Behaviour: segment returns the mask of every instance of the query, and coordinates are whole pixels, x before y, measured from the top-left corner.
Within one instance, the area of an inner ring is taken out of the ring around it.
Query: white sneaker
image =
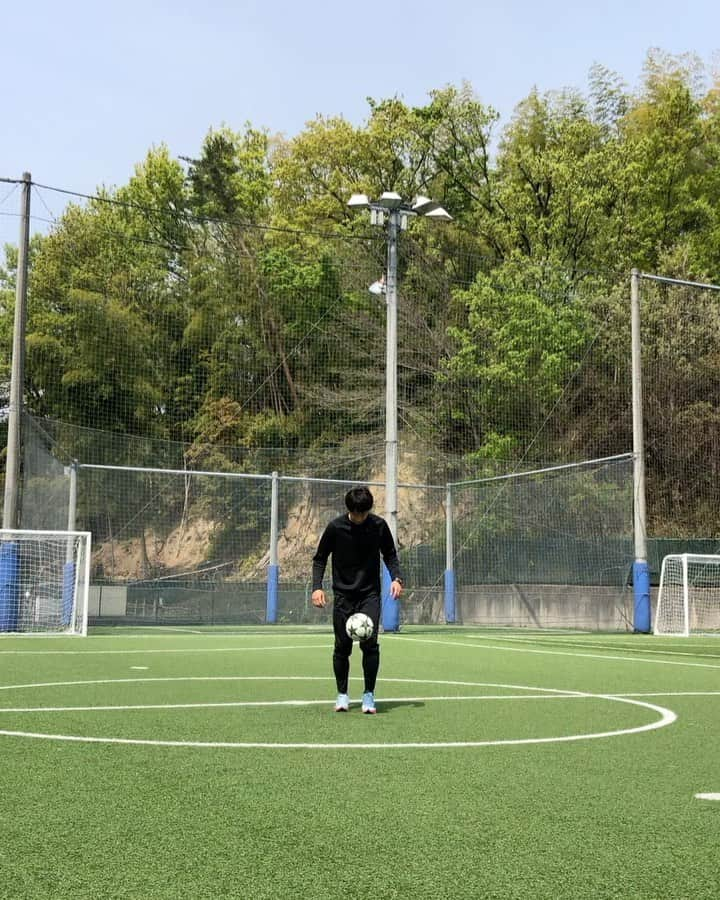
[[[335,709],[336,712],[347,712],[349,709],[349,699],[348,694],[343,693],[339,693],[336,700]]]
[[[371,692],[365,692],[362,697],[362,712],[365,714],[376,714],[376,709],[374,699],[374,694]]]

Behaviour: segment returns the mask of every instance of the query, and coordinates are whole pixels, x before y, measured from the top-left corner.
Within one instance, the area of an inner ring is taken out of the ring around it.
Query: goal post
[[[687,554],[671,554],[663,558],[654,627],[655,635],[688,636],[693,634],[720,635],[720,555]]]
[[[22,530],[0,529],[0,634],[54,634],[87,635],[87,628],[91,537],[89,532]]]

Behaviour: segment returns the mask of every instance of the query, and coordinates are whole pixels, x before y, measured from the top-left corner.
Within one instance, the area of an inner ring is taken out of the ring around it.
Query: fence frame
[[[280,569],[278,551],[279,535],[279,488],[280,482],[347,485],[366,485],[385,488],[383,481],[358,481],[350,479],[329,479],[306,476],[284,476],[275,471],[271,474],[257,474],[149,467],[138,467],[74,462],[65,472],[69,475],[68,530],[74,530],[77,505],[78,475],[80,470],[99,470],[183,476],[206,476],[271,482],[269,561],[266,586],[266,624],[276,624],[278,615],[278,598],[280,582]],[[631,452],[574,463],[565,463],[539,469],[525,470],[440,485],[401,483],[397,487],[443,492],[445,499],[445,570],[443,574],[443,611],[446,625],[457,622],[457,604],[453,515],[454,506],[453,491],[475,484],[482,484],[614,462],[635,457]],[[390,575],[384,565],[382,571],[382,625],[385,632],[396,632],[400,630],[400,602],[390,595]]]

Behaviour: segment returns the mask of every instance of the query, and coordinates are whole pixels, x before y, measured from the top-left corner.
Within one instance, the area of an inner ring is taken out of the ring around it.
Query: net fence
[[[452,486],[455,568],[461,617],[484,624],[616,629],[628,628],[632,622],[632,591],[628,589],[632,551],[632,458],[627,456],[537,471],[489,477],[480,481]]]
[[[68,467],[72,464],[257,475],[257,494],[247,486],[217,489],[190,473],[171,486],[162,475],[79,474],[78,522],[104,536],[145,528],[138,559],[154,579],[179,573],[152,574],[152,547],[169,539],[192,508],[212,520],[212,537],[197,538],[205,561],[223,561],[223,539],[234,560],[262,559],[265,478],[275,470],[285,477],[376,483],[384,481],[386,296],[368,289],[381,281],[386,265],[386,235],[345,211],[325,232],[261,226],[176,205],[129,202],[122,190],[117,196],[91,198],[68,205],[33,251],[28,310],[25,438],[20,523],[25,527],[67,528]],[[407,615],[431,620],[439,607],[445,561],[442,528],[443,485],[621,454],[632,445],[629,284],[610,272],[570,272],[561,265],[512,253],[501,259],[484,256],[469,231],[418,221],[402,234],[398,247],[398,410],[401,483],[433,488],[401,488],[398,507],[401,552],[420,575]],[[642,304],[649,536],[710,541],[719,534],[717,485],[719,321],[717,293],[642,282]],[[555,531],[548,525],[545,563],[510,561],[524,577],[556,569]],[[12,295],[3,289],[0,340],[9,351]],[[302,488],[288,481],[281,504],[302,505]],[[588,548],[584,563],[603,572],[613,563]],[[299,580],[292,602],[304,612],[308,595]],[[59,204],[51,189],[33,188],[51,209]],[[481,579],[479,560],[466,585]],[[233,521],[247,503],[246,525]],[[598,536],[612,544],[616,534],[600,530]],[[141,566],[131,576],[137,581],[146,578]],[[261,609],[259,586],[252,609]],[[461,551],[471,571],[471,551]],[[384,511],[381,487],[376,509]]]
[[[130,203],[118,195],[71,203],[33,253],[28,311],[27,372],[29,410],[35,416],[85,429],[81,459],[181,469],[172,445],[184,455],[187,468],[224,469],[226,461],[245,472],[273,471],[367,480],[383,456],[385,417],[386,296],[370,289],[382,279],[386,266],[386,234],[347,213],[331,232],[292,231]],[[563,272],[514,256],[501,265],[474,249],[466,236],[417,220],[401,237],[398,248],[398,421],[410,482],[431,483],[477,474],[476,460],[549,462],[591,458],[615,450],[596,452],[599,423],[588,406],[605,374],[610,289],[600,277],[570,281]],[[122,435],[130,459],[106,458],[114,435]],[[35,189],[49,207],[59,204],[51,189]],[[568,427],[581,411],[587,414],[583,431]],[[0,326],[0,341],[9,341],[9,331]]]
[[[702,286],[642,280],[641,285],[643,386],[648,508],[648,532],[656,537],[720,539],[720,334],[720,290]]]
[[[28,439],[40,443],[30,457],[51,463],[47,476],[37,471],[29,482],[29,497],[39,497],[47,484],[55,484],[55,515],[66,519],[74,490],[77,525],[94,533],[91,621],[155,624],[261,624],[267,619],[268,576],[273,550],[279,570],[276,621],[281,624],[327,625],[330,613],[311,606],[311,560],[325,524],[344,510],[343,495],[357,482],[299,476],[156,469],[89,463],[60,466],[47,443],[48,431],[27,428]],[[407,588],[400,610],[403,624],[434,624],[446,621],[446,569],[453,569],[457,585],[457,621],[480,624],[618,628],[629,625],[627,576],[632,558],[631,523],[632,470],[629,456],[525,473],[494,474],[473,483],[399,485],[398,548]],[[370,480],[378,511],[385,505],[385,487],[381,481]],[[525,596],[522,608],[507,599]],[[27,510],[30,519],[38,507],[35,502]],[[273,480],[278,490],[273,505]],[[63,426],[65,441],[71,430]]]

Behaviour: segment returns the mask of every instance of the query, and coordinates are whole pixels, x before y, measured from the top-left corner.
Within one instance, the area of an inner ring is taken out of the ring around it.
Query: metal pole
[[[387,241],[386,327],[386,519],[394,539],[397,545],[397,494],[398,472],[397,347],[397,289],[398,235],[400,228],[400,212],[392,209],[389,214]]]
[[[456,604],[454,558],[453,513],[452,486],[448,484],[446,490],[446,567],[444,575],[444,608],[446,625],[456,622]]]
[[[72,532],[76,531],[77,489],[77,481],[78,465],[75,459],[68,469],[69,479],[68,513],[67,522],[67,531]],[[66,556],[66,562],[72,562],[74,558],[74,538],[69,537],[67,541]]]
[[[277,620],[279,574],[278,542],[279,536],[279,473],[275,470],[272,474],[271,491],[270,532],[269,562],[267,580],[266,617],[266,624],[275,624]]]
[[[21,422],[23,406],[24,378],[25,334],[29,248],[31,174],[26,172],[23,176],[15,308],[9,406],[6,470],[3,513],[3,529],[14,529],[18,523],[18,510],[21,440]]]
[[[650,599],[649,568],[647,560],[646,495],[643,418],[643,396],[642,387],[640,291],[640,272],[634,268],[631,273],[631,332],[632,388],[633,456],[634,520],[634,537],[635,559],[633,570],[634,596],[634,628],[636,632],[650,632]]]
[[[76,531],[77,493],[77,483],[78,465],[77,460],[74,460],[68,469],[69,479],[69,489],[68,508],[67,531]]]
[[[397,378],[397,284],[398,238],[401,214],[398,209],[390,209],[388,219],[387,248],[386,321],[386,427],[385,506],[386,520],[396,545],[398,541],[398,481]],[[382,591],[382,624],[385,632],[397,632],[400,627],[399,601],[390,596],[390,575],[387,568],[383,566]]]

